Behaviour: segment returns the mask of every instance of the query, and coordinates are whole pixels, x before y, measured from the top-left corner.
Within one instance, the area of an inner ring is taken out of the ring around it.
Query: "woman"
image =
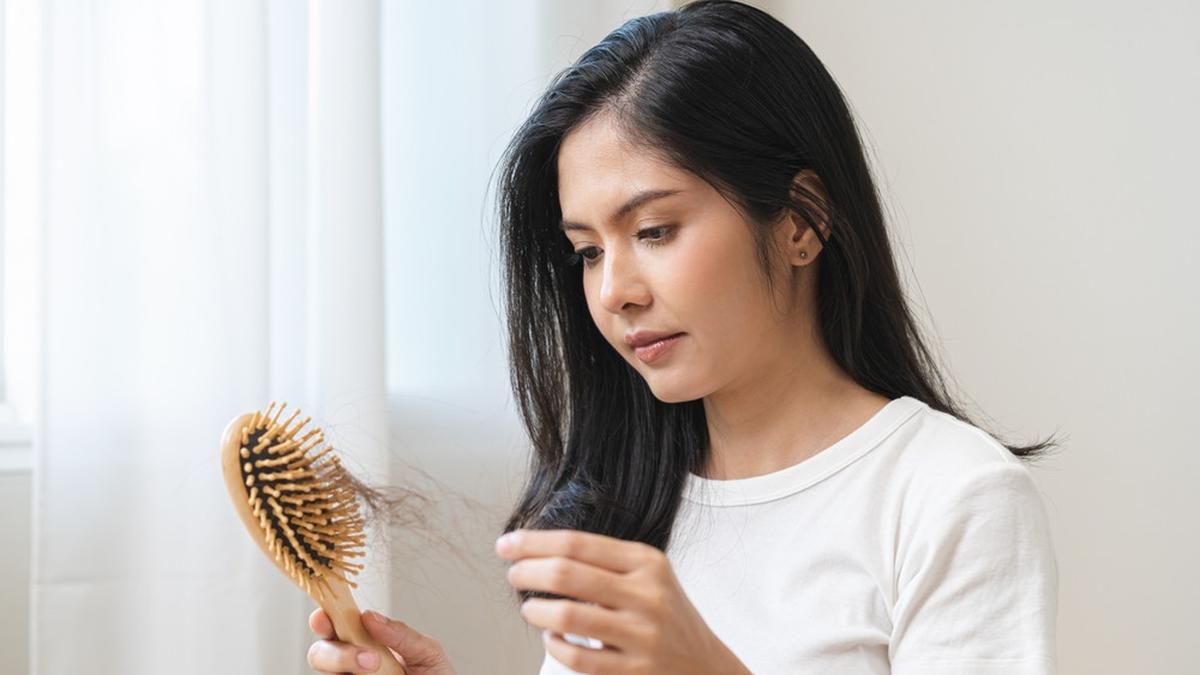
[[[972,424],[951,398],[905,302],[877,196],[850,112],[832,77],[798,36],[764,12],[735,2],[699,2],[624,23],[555,79],[509,147],[503,163],[501,205],[513,389],[534,446],[529,482],[505,529],[519,535],[498,545],[528,624],[543,630],[547,654],[540,673],[869,673],[1043,674],[1054,672],[1057,568],[1044,507],[1025,464],[1055,445],[1006,446]],[[365,624],[405,659],[411,673],[453,673],[437,642],[398,621]],[[317,670],[367,672],[349,645],[322,638],[308,658]],[[320,609],[309,622],[320,638],[332,637]]]

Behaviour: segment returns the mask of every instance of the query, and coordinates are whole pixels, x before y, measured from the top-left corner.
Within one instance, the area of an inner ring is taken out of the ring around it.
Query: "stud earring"
[[[807,253],[806,251],[802,251],[799,253],[799,257],[802,259],[803,259],[807,257]]]

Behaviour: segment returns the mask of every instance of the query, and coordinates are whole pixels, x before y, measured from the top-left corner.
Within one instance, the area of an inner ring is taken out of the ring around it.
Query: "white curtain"
[[[400,617],[441,640],[460,672],[530,673],[542,662],[540,638],[514,611],[490,538],[511,501],[527,451],[510,405],[503,349],[487,184],[499,153],[550,76],[627,17],[667,7],[664,2],[380,2],[376,0],[4,0],[7,35],[19,35],[26,61],[5,65],[30,72],[28,92],[6,102],[28,169],[8,207],[20,202],[40,234],[36,266],[37,343],[30,662],[36,675],[191,673],[306,674],[307,615],[315,605],[276,570],[250,541],[226,496],[218,465],[219,435],[230,418],[279,398],[313,416],[358,475],[377,483],[395,483],[390,458],[395,456],[496,507],[494,515],[448,523],[494,570],[467,577],[441,549],[422,548],[388,568],[389,550],[375,541],[358,603]]]
[[[314,605],[253,546],[227,498],[218,466],[219,435],[230,418],[279,398],[313,416],[359,476],[382,483],[387,477],[383,328],[379,88],[379,6],[374,0],[298,2],[229,0],[153,2],[10,2],[10,12],[34,12],[42,25],[42,106],[41,413],[36,436],[31,668],[40,675],[172,673],[306,673],[307,614]],[[388,611],[387,574],[365,574],[360,604]]]

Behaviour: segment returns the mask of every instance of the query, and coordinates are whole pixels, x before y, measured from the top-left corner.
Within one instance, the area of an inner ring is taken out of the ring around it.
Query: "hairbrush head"
[[[276,408],[272,401],[266,411],[243,415],[232,422],[223,442],[224,469],[232,497],[240,512],[248,513],[254,525],[251,532],[260,538],[266,552],[286,574],[315,599],[323,600],[333,580],[357,587],[350,578],[364,567],[349,560],[362,556],[365,537],[357,496],[350,477],[330,445],[317,450],[325,438],[318,427],[298,436],[310,416],[293,425],[300,412],[296,409],[282,422],[278,421],[287,403]]]
[[[339,639],[376,650],[384,659],[378,673],[404,673],[397,661],[363,629],[359,610],[347,587],[358,587],[350,578],[364,568],[350,559],[364,556],[365,535],[355,479],[345,469],[331,447],[317,448],[325,440],[319,427],[298,436],[310,417],[294,424],[300,410],[294,410],[282,423],[279,419],[285,406],[271,402],[266,411],[243,414],[228,423],[222,438],[222,470],[232,502],[252,538],[279,569],[321,605],[332,622]]]

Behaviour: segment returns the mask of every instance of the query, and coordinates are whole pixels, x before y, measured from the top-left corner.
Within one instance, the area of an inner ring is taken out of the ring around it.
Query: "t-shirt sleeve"
[[[889,651],[894,675],[1052,675],[1056,672],[1056,629],[1058,571],[1044,503],[1026,466],[1007,462],[976,468],[962,480],[932,491],[921,506],[910,511],[915,522],[901,523],[913,534],[897,555],[897,593]]]

